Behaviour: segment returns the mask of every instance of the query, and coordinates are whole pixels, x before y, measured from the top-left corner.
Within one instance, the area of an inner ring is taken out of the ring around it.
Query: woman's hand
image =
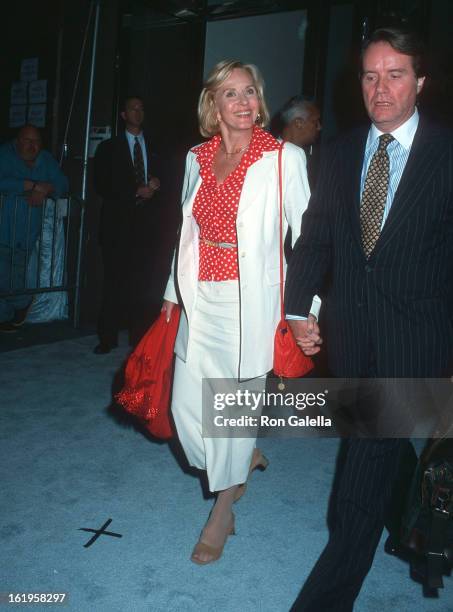
[[[175,305],[176,304],[172,302],[167,300],[164,300],[161,310],[166,312],[166,318],[167,324],[170,320],[172,311]]]
[[[321,350],[320,346],[322,343],[319,326],[315,317],[310,313],[307,320],[288,320],[288,323],[293,333],[296,343],[306,356],[311,356],[316,354]]]

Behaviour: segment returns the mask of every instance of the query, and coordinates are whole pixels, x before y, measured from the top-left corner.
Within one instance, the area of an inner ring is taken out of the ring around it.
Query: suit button
[[[367,264],[366,266],[365,264],[365,271],[368,273],[372,272],[373,270],[372,266],[371,266]]]
[[[357,307],[361,308],[363,307],[363,303],[362,302],[358,302],[357,305]]]

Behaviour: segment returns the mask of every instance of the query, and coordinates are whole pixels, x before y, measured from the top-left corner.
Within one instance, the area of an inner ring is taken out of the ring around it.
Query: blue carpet
[[[223,558],[217,563],[203,568],[190,563],[189,556],[213,501],[203,498],[199,479],[184,471],[168,444],[152,442],[136,428],[115,419],[107,409],[110,402],[112,381],[128,349],[124,346],[103,357],[91,354],[96,338],[84,337],[0,354],[2,401],[0,417],[1,515],[0,592],[68,592],[67,610],[104,612],[145,611],[287,612],[327,540],[325,516],[338,442],[334,440],[264,439],[259,444],[272,463],[265,473],[255,473],[245,496],[235,507],[237,536],[229,538]],[[383,540],[356,606],[356,612],[424,612],[453,610],[453,580],[448,578],[438,600],[423,599],[420,586],[409,580],[407,564],[383,554]],[[108,530],[122,534],[122,539],[102,535],[89,549],[83,546],[93,535],[78,528],[99,528],[112,517]],[[7,606],[3,609],[49,610],[49,606],[36,604],[32,606]]]

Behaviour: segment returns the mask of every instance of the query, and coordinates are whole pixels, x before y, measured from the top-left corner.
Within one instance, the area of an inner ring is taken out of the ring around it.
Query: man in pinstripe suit
[[[453,139],[451,133],[430,123],[416,111],[416,98],[424,84],[420,44],[414,35],[394,28],[376,30],[363,47],[361,83],[364,102],[372,124],[369,128],[359,129],[342,137],[323,154],[318,183],[303,219],[302,234],[295,248],[288,271],[285,304],[291,326],[299,344],[307,355],[320,351],[321,338],[318,324],[308,313],[313,295],[319,292],[326,274],[330,272],[332,280],[326,302],[329,366],[335,376],[357,378],[437,377],[453,372],[453,318],[451,309],[453,290]],[[342,441],[341,466],[336,475],[329,513],[330,538],[291,610],[301,612],[350,612],[371,564],[384,527],[390,526],[392,515],[403,507],[395,498],[395,489],[403,490],[398,465],[405,469],[408,482],[416,457],[410,441],[402,439],[361,439],[357,437]],[[367,174],[384,133],[389,165],[377,237],[371,252],[365,249],[362,215]]]

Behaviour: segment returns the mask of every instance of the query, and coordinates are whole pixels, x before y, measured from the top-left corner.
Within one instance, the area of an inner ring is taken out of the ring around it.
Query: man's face
[[[313,145],[317,140],[319,136],[321,128],[320,113],[317,107],[313,104],[305,107],[306,113],[306,118],[296,117],[286,125],[282,133],[282,137],[290,142],[300,147],[307,147]]]
[[[425,77],[417,78],[412,64],[412,58],[393,49],[389,43],[383,42],[377,42],[370,45],[365,52],[363,57],[362,92],[366,110],[371,120],[381,132],[391,132],[400,126],[414,113],[417,94],[421,91]]]
[[[144,119],[144,108],[143,103],[140,99],[132,98],[126,101],[125,110],[121,114],[122,119],[124,120],[127,128],[131,127],[137,129],[141,129]]]
[[[315,143],[319,136],[321,128],[320,117],[320,113],[318,109],[315,105],[310,105],[307,119],[296,118],[295,121],[299,123],[301,146],[309,146]]]
[[[34,162],[42,149],[42,142],[40,134],[36,128],[30,127],[22,128],[17,136],[16,145],[17,151],[21,159],[27,162]]]

